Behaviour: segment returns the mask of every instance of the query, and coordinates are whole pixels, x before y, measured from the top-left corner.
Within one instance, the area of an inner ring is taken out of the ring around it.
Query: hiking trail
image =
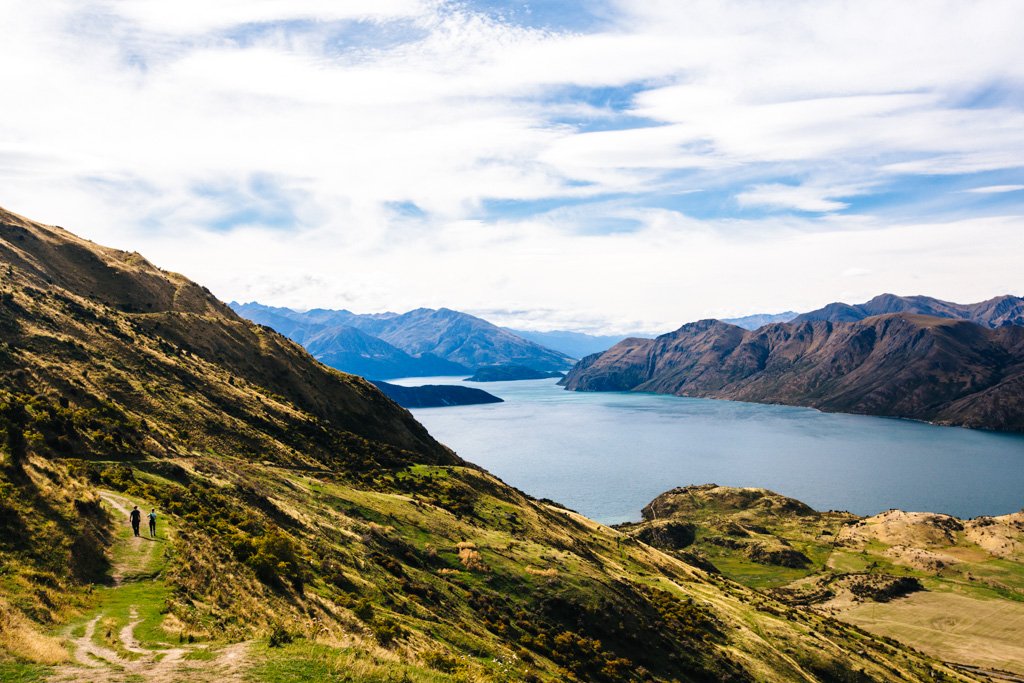
[[[116,519],[116,539],[111,549],[111,585],[97,588],[100,595],[99,607],[86,620],[64,630],[72,649],[72,661],[55,668],[49,680],[55,683],[173,683],[185,680],[195,683],[242,683],[248,662],[249,642],[222,646],[215,644],[171,644],[172,636],[161,629],[162,609],[167,590],[163,580],[169,538],[173,538],[174,530],[165,516],[158,517],[157,538],[148,537],[147,508],[140,507],[143,512],[142,536],[135,537],[128,521],[133,502],[118,494],[103,490],[100,497]]]

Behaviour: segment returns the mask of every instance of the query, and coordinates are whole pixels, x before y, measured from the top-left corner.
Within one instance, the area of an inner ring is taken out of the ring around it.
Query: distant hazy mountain
[[[796,316],[794,322],[821,320],[836,322],[848,322],[860,320],[871,316],[892,313],[912,313],[947,318],[968,320],[990,328],[995,328],[1007,325],[1024,325],[1024,298],[1008,295],[1004,295],[974,304],[960,304],[923,296],[911,296],[905,297],[887,293],[878,296],[863,304],[851,305],[839,302],[830,304],[820,309]]]
[[[486,365],[522,365],[538,370],[562,370],[572,366],[573,358],[528,340],[474,316],[445,308],[431,309],[422,308],[389,318],[376,318],[361,324],[361,329],[382,339],[413,355],[431,353],[471,368],[476,368]]]
[[[775,314],[757,314],[729,319],[724,319],[721,321],[741,327],[748,330],[754,330],[768,324],[789,322],[798,316],[798,313],[791,311]]]
[[[835,323],[827,321],[776,323],[751,331],[713,319],[688,324],[654,340],[629,338],[604,353],[584,358],[563,380],[568,389],[588,391],[643,391],[690,396],[809,406],[829,411],[904,417],[972,427],[1024,431],[1024,327],[1009,325],[994,330],[968,321],[902,313],[876,316],[853,322]]]
[[[500,398],[480,389],[455,385],[427,385],[411,387],[396,385],[381,381],[372,381],[373,384],[396,403],[405,408],[420,408],[483,404],[503,402]]]
[[[418,370],[409,376],[424,376],[430,374],[457,374],[486,365],[522,365],[538,370],[565,370],[574,362],[571,357],[528,340],[474,316],[448,309],[417,309],[403,314],[391,313],[362,315],[343,310],[316,309],[304,312],[252,303],[242,304],[231,302],[235,311],[255,322],[267,325],[307,347],[315,345],[317,358],[333,358],[331,365],[345,371],[359,373],[338,363],[349,362],[356,357],[370,358],[384,353],[384,347],[369,348],[368,340],[347,333],[337,334],[343,327],[352,328],[386,343],[412,357],[435,364],[438,359],[455,365],[439,371]]]
[[[615,344],[623,340],[628,335],[597,335],[568,331],[551,331],[545,332],[525,330],[506,329],[519,336],[560,352],[574,358],[579,358],[606,350]]]
[[[308,337],[304,344],[309,353],[326,365],[372,379],[386,379],[399,377],[436,376],[468,373],[468,368],[428,353],[417,358],[383,341],[351,326],[332,327]]]

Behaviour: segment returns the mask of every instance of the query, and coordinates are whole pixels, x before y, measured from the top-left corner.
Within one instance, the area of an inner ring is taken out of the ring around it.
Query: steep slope
[[[325,365],[370,379],[385,379],[410,376],[432,376],[451,375],[467,373],[467,369],[463,366],[427,353],[415,358],[382,340],[367,334],[353,327],[342,326],[328,328],[309,337],[304,345],[310,354]]]
[[[423,462],[454,463],[459,459],[429,436],[425,429],[368,383],[312,362],[304,349],[273,332],[243,320],[204,289],[181,276],[158,269],[139,255],[97,246],[56,227],[43,226],[5,212],[0,214],[0,262],[7,271],[4,284],[19,288],[5,296],[0,322],[7,350],[3,362],[14,371],[7,389],[32,394],[58,393],[92,408],[104,400],[127,419],[160,418],[174,432],[187,433],[191,450],[259,451],[262,460],[332,462],[350,455],[342,444],[365,438],[376,442],[392,455]],[[143,446],[146,453],[165,454],[176,450],[170,439],[154,439]]]
[[[458,459],[366,381],[328,369],[283,337],[238,318],[201,288],[129,254],[102,248],[54,228],[5,213],[0,214],[0,543],[0,678],[120,681],[246,677],[252,680],[566,681],[689,681],[933,680],[938,672],[952,680],[969,680],[948,667],[815,613],[805,612],[699,569],[556,506],[542,504]],[[163,554],[132,558],[144,543],[121,543],[115,529],[129,503],[159,510]],[[69,656],[68,644],[81,666],[55,672],[50,666]],[[126,581],[129,566],[146,573]],[[253,639],[242,650],[225,644]]]
[[[944,318],[968,320],[989,328],[997,328],[1006,325],[1024,325],[1024,298],[1008,295],[1004,295],[974,304],[960,304],[923,296],[913,296],[905,297],[887,293],[878,296],[863,304],[853,305],[842,303],[832,303],[820,309],[793,317],[792,322],[801,322],[821,320],[835,322],[852,322],[873,316],[894,313],[918,314]]]
[[[412,356],[436,364],[430,355],[445,360],[459,368],[453,372],[435,372],[431,374],[458,374],[484,365],[519,364],[539,370],[563,370],[571,366],[573,359],[565,355],[518,336],[477,317],[448,309],[418,309],[402,314],[389,313],[360,315],[343,310],[337,311],[316,309],[302,313],[283,308],[269,307],[254,303],[231,304],[237,312],[253,321],[268,325],[307,347],[320,337],[342,326],[354,328],[379,339]],[[348,338],[342,337],[333,345],[323,342],[317,345],[317,352],[325,357],[350,353]],[[427,376],[427,371],[418,371],[414,376]]]
[[[966,321],[914,315],[884,315],[849,323],[811,322],[768,325],[752,332],[713,319],[690,324],[654,340],[627,340],[599,356],[585,359],[568,374],[564,383],[568,389],[588,391],[647,391],[679,395],[810,406],[824,410],[905,417],[966,426],[1019,431],[1024,430],[1024,328],[1008,325],[994,331]]]

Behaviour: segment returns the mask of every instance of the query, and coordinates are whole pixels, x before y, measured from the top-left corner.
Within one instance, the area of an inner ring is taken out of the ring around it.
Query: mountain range
[[[750,330],[756,329],[764,325],[780,322],[789,322],[798,316],[798,313],[791,311],[775,314],[756,314],[735,318],[721,319],[725,322]]]
[[[535,331],[506,328],[512,333],[541,345],[555,350],[575,359],[579,359],[591,354],[606,350],[630,335],[595,335],[578,332],[561,330],[555,331]]]
[[[995,328],[1007,325],[1024,325],[1024,298],[1011,295],[1004,295],[973,304],[960,304],[923,296],[901,296],[887,293],[878,296],[863,304],[851,305],[839,302],[832,303],[820,309],[795,316],[791,322],[800,322],[820,320],[835,322],[853,322],[873,316],[894,313],[918,314],[942,318],[967,320],[986,327]]]
[[[524,338],[472,315],[448,309],[417,309],[406,313],[356,314],[346,310],[315,309],[303,312],[251,303],[232,302],[230,306],[242,316],[272,328],[306,347],[315,358],[334,368],[375,379],[388,379],[393,377],[468,374],[479,367],[491,365],[522,365],[538,370],[565,370],[573,364],[573,358]]]
[[[237,315],[198,284],[157,268],[140,255],[102,247],[68,233],[0,210],[0,617],[0,680],[204,680],[203,671],[224,680],[594,681],[794,681],[977,680],[940,661],[811,611],[800,610],[552,504],[533,499],[458,457],[367,381],[320,365],[299,344]],[[159,511],[156,539],[132,537],[125,522],[132,505]]]
[[[567,389],[582,391],[646,391],[679,395],[808,406],[830,411],[913,418],[945,424],[1024,432],[1024,327],[1009,324],[995,329],[969,321],[908,313],[894,313],[848,322],[811,321],[770,324],[751,331],[713,319],[691,323],[655,339],[627,339],[603,353],[586,357],[562,380]]]

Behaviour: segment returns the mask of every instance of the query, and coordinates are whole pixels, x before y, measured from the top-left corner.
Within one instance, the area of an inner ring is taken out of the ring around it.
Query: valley
[[[361,378],[331,370],[276,332],[242,319],[198,284],[155,267],[139,254],[99,247],[59,228],[0,211],[0,333],[2,452],[0,512],[0,678],[7,680],[181,680],[299,681],[317,677],[366,681],[620,681],[985,680],[987,674],[956,667],[941,647],[929,655],[871,634],[820,609],[803,606],[694,557],[677,554],[507,484],[436,440],[414,417]],[[130,505],[158,510],[160,536],[155,540],[127,536],[124,515]],[[506,386],[538,387],[569,397],[549,379],[490,383],[500,395]],[[444,408],[439,414],[500,408],[508,403]]]
[[[318,676],[378,680],[672,681],[681,679],[785,681],[850,675],[925,681],[940,673],[950,680],[972,680],[948,665],[815,613],[799,610],[646,545],[625,542],[620,532],[509,486],[440,444],[409,414],[364,380],[319,365],[295,343],[239,317],[200,286],[154,266],[137,254],[100,247],[63,230],[4,212],[0,214],[0,289],[2,460],[0,471],[2,678],[45,679],[94,675],[139,680],[181,675],[200,661],[208,672],[251,680],[304,680]],[[129,504],[157,508],[166,545],[162,554],[124,537],[123,509]]]

